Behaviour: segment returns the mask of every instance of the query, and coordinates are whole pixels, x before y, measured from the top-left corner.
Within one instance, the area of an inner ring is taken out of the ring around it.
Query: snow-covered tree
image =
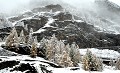
[[[103,70],[103,66],[101,60],[94,55],[92,53],[88,48],[87,51],[85,55],[83,57],[83,69],[87,71],[102,71]]]
[[[18,46],[19,42],[19,40],[17,32],[15,28],[13,28],[12,32],[10,34],[6,39],[6,43],[5,41],[6,46]]]
[[[53,62],[55,53],[53,50],[54,48],[54,43],[53,45],[51,41],[48,41],[48,44],[46,46],[46,57],[48,60]]]
[[[55,47],[57,43],[58,39],[56,38],[55,34],[53,34],[50,40],[50,43]]]
[[[115,68],[118,70],[120,70],[120,58],[118,58],[116,62]]]
[[[19,43],[24,44],[25,44],[26,38],[25,38],[23,30],[22,30],[19,37]]]
[[[70,53],[69,53],[74,66],[78,66],[78,63],[80,63],[81,58],[78,45],[77,45],[74,43],[72,44],[71,45]]]
[[[13,32],[12,30],[14,37],[13,36],[14,41],[13,39],[14,43],[15,46],[19,44],[19,40],[17,32],[15,28],[13,28]]]
[[[62,54],[65,49],[65,45],[63,41],[61,40],[59,41],[57,41],[55,47],[54,51],[56,52],[54,53],[61,54]]]
[[[34,42],[37,43],[38,43],[37,36],[34,36]]]
[[[27,32],[28,30],[28,24],[26,24],[24,28]]]
[[[32,45],[32,44],[34,40],[32,35],[33,33],[33,29],[31,27],[30,31],[27,44]]]
[[[71,48],[69,44],[68,43],[65,47],[65,50],[69,55],[70,53]]]
[[[46,57],[48,60],[53,62],[54,61],[54,57],[56,52],[56,48],[55,47],[58,41],[56,37],[54,36],[56,35],[52,35],[51,39],[47,41],[46,46]]]
[[[13,36],[14,38],[13,33],[9,33],[11,34],[6,38],[5,45],[8,46],[12,46],[13,42],[14,44],[13,40]]]
[[[81,58],[80,55],[79,50],[77,49],[79,49],[78,45],[75,44],[75,43],[70,46],[69,44],[67,45],[64,44],[64,41],[60,40],[60,41],[54,36],[56,35],[52,35],[52,37],[48,40],[44,39],[40,40],[43,42],[39,45],[42,46],[40,45],[44,45],[44,48],[46,48],[46,59],[48,59],[48,60],[56,63],[64,67],[74,66],[78,66],[78,62],[79,63]]]
[[[32,46],[30,50],[30,56],[34,58],[37,56],[37,45],[34,41],[32,44]]]
[[[31,28],[30,31],[31,35],[33,32],[33,28]]]
[[[0,37],[0,42],[2,42],[3,41]]]
[[[112,59],[111,58],[109,63],[112,68],[115,64],[115,61]]]
[[[39,48],[44,49],[46,49],[46,46],[48,42],[46,38],[45,40],[44,36],[41,41],[38,43],[40,43]]]
[[[65,67],[72,67],[73,65],[73,61],[72,63],[70,56],[69,58],[69,54],[65,51],[63,51],[63,55],[62,53],[59,63],[60,66]]]

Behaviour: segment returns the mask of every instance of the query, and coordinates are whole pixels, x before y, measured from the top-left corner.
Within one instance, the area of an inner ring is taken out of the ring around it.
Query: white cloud
[[[15,8],[16,10],[20,10],[19,8],[24,8],[26,4],[29,3],[29,0],[0,0],[0,13],[6,13],[7,15],[8,13],[14,12]],[[17,8],[17,7],[19,7]],[[23,7],[24,6],[24,7]]]
[[[18,12],[28,9],[27,8],[29,7],[27,7],[29,3],[29,1],[32,1],[30,0],[0,0],[0,13],[9,13],[13,12],[11,13]],[[86,8],[90,7],[91,3],[95,1],[93,0],[53,0],[56,1],[62,1],[72,5],[76,7],[86,7]],[[120,0],[109,0],[115,3],[120,5]],[[34,1],[32,2],[36,1],[37,1],[37,0],[32,0]],[[44,0],[47,1],[51,1],[49,0]],[[38,1],[40,1],[42,0],[38,0]]]

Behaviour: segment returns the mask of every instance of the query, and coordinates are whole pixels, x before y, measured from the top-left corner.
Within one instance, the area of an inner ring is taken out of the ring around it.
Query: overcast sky
[[[0,0],[0,13],[4,13],[15,12],[15,8],[17,12],[17,9],[19,12],[20,9],[16,7],[20,7],[23,6],[22,8],[25,9],[24,6],[25,6],[27,6],[25,5],[29,3],[29,0]]]
[[[30,0],[0,0],[0,13],[3,12],[1,13],[6,13],[16,11],[14,10],[19,11],[21,9],[22,10],[24,10],[25,9],[27,4],[28,4]],[[87,5],[89,2],[93,2],[95,0],[61,0],[70,4],[76,5],[74,4],[77,4],[82,3]],[[120,6],[120,0],[109,0],[112,1],[115,3],[119,4]],[[48,1],[49,1],[50,0],[48,0]],[[20,8],[20,7],[21,7],[22,8]]]

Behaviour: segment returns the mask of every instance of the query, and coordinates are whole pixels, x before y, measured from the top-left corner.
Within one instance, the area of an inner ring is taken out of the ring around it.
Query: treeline
[[[25,36],[23,31],[22,30],[19,37],[15,28],[14,27],[10,34],[6,39],[5,44],[5,46],[14,47],[18,47],[20,44],[25,45],[29,45],[30,47],[30,55],[33,59],[34,58],[37,56],[38,52],[38,48],[37,50],[38,46],[39,48],[45,50],[43,51],[39,51],[39,53],[43,54],[45,55],[45,59],[46,59],[59,65],[62,67],[79,67],[79,64],[82,63],[82,66],[84,70],[89,71],[102,71],[103,69],[103,64],[101,59],[96,57],[88,48],[86,54],[83,56],[80,55],[79,46],[75,43],[74,42],[70,45],[71,44],[66,44],[65,45],[64,40],[58,40],[55,35],[54,33],[52,36],[53,37],[45,38],[44,38],[38,43],[37,37],[34,37],[32,36],[33,32],[32,27],[28,36],[28,38],[25,37],[27,36]],[[115,68],[120,70],[120,59],[117,60],[119,61],[117,61],[115,66],[117,67]]]

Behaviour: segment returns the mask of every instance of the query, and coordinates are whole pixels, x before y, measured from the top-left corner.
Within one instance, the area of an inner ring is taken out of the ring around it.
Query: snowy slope
[[[120,71],[120,70],[112,70],[112,68],[106,68],[106,66],[102,72],[98,72],[94,71],[95,72],[90,71],[86,71],[81,68],[79,69],[81,70],[77,70],[73,71],[75,70],[70,70],[69,68],[65,68],[59,69],[61,68],[57,69],[55,69],[54,68],[53,73],[119,73]]]
[[[104,65],[104,68],[102,72],[92,71],[87,71],[83,70],[82,65],[83,64],[79,64],[80,67],[75,67],[61,68],[56,68],[49,65],[49,63],[52,63],[54,66],[54,63],[48,61],[43,59],[43,58],[38,57],[34,58],[32,58],[27,55],[19,55],[17,56],[0,56],[0,59],[2,59],[2,61],[0,61],[1,64],[1,62],[12,61],[20,61],[20,64],[13,67],[14,68],[20,65],[21,64],[29,64],[34,67],[35,67],[35,68],[37,72],[38,73],[42,73],[40,65],[45,65],[47,70],[52,72],[53,73],[119,73],[120,71],[120,70],[115,70],[115,67],[114,66],[112,67]],[[109,52],[114,52],[112,51],[108,50],[110,51],[102,50],[103,51],[99,50],[92,48],[93,49],[89,49],[94,53],[92,54],[100,55],[100,54],[103,55],[107,55],[111,56],[114,54]],[[0,72],[1,73],[24,73],[28,70],[22,71],[12,71],[11,72],[12,68],[3,68],[5,69],[1,69]],[[82,50],[84,49],[80,49],[80,53],[83,54],[87,53],[86,52],[86,49]],[[116,55],[119,53],[115,52],[114,55]],[[98,54],[97,53],[98,51],[100,53]],[[119,54],[120,56],[120,53]]]
[[[108,0],[110,1],[120,6],[120,1],[118,0]]]
[[[27,65],[30,64],[31,67],[33,68],[33,70],[36,70],[37,71],[37,73],[42,73],[40,65],[46,66],[46,67],[52,67],[49,64],[50,63],[54,65],[54,63],[50,62],[43,59],[44,58],[36,57],[36,58],[32,58],[29,56],[28,55],[18,55],[18,56],[0,56],[0,59],[2,59],[2,61],[0,61],[1,64],[2,62],[7,62],[7,61],[10,61],[11,62],[11,61],[18,61],[18,62],[21,62],[18,65],[16,65],[11,68],[8,67],[8,68],[0,69],[0,73],[24,73],[30,70],[26,70],[24,71],[24,68],[23,71],[16,71],[16,70],[15,71],[10,71],[13,70],[15,67],[19,67],[21,64],[25,64]],[[58,66],[56,65],[56,66]],[[33,68],[33,67],[35,67]],[[36,68],[34,69],[34,68]],[[3,66],[4,67],[4,66]],[[1,68],[1,67],[0,67]]]
[[[104,49],[105,50],[100,50],[96,48],[93,48],[89,49],[89,50],[98,57],[103,58],[104,58],[108,59],[106,58],[111,59],[116,59],[120,57],[120,53],[116,51],[112,50]],[[88,49],[80,49],[80,53],[81,55],[85,55],[87,50]]]
[[[80,67],[75,67],[61,68],[57,68],[51,67],[49,64],[45,63],[42,62],[50,62],[45,60],[44,59],[39,57],[33,58],[30,57],[26,55],[21,55],[19,56],[10,56],[12,57],[4,56],[0,56],[0,60],[1,58],[4,62],[7,61],[11,61],[15,60],[16,61],[20,61],[21,64],[27,64],[28,63],[32,66],[34,66],[38,73],[42,73],[40,66],[40,64],[44,65],[48,68],[46,69],[53,72],[51,73],[119,73],[120,71],[120,70],[115,70],[113,65],[113,67],[112,67],[104,65],[104,68],[102,72],[93,71],[89,72],[91,71],[86,71],[82,69],[82,64],[79,64]],[[27,70],[23,72],[19,71],[11,71],[13,72],[10,71],[12,68],[4,68],[6,69],[2,69],[1,68],[0,73],[25,73]],[[17,65],[13,67],[14,68],[15,67],[20,65]],[[78,70],[73,70],[76,69]]]

